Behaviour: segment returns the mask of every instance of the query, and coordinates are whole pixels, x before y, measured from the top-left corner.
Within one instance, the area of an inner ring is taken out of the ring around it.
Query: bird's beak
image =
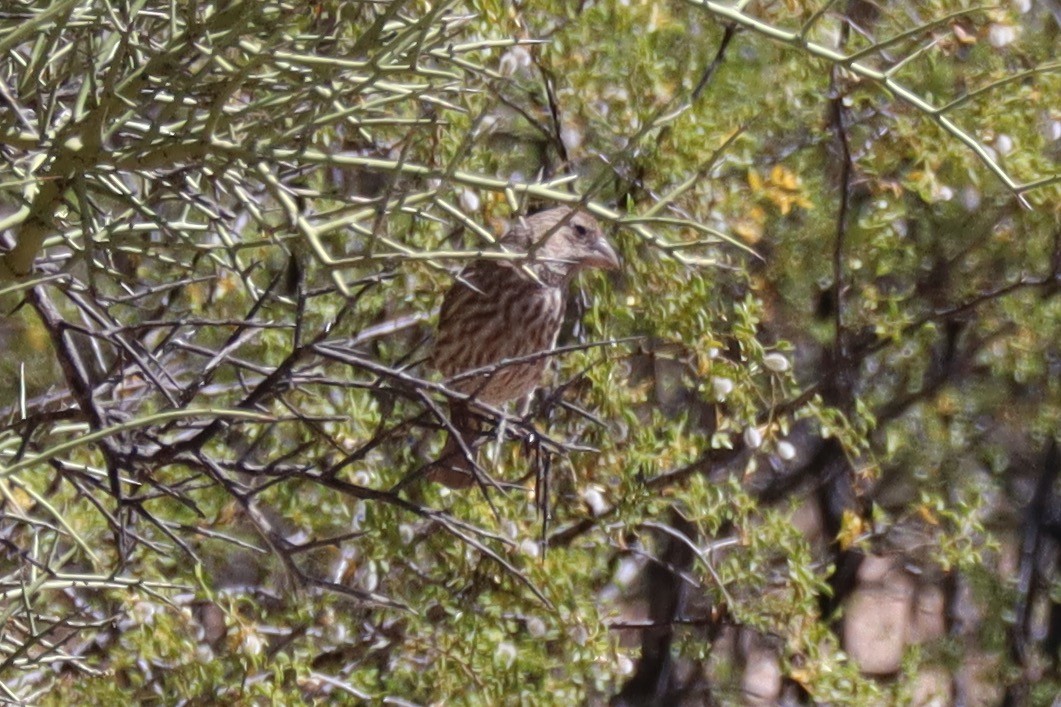
[[[607,270],[615,270],[620,268],[620,260],[615,250],[605,238],[601,237],[596,240],[593,245],[589,257],[585,258],[583,262],[588,267],[594,267]]]

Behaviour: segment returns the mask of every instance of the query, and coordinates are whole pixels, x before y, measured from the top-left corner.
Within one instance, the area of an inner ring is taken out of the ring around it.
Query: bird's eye
[[[587,227],[581,224],[574,224],[574,229],[576,233],[580,238],[586,238],[589,234]]]

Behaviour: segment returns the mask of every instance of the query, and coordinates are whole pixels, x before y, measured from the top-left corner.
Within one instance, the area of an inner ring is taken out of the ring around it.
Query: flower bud
[[[763,357],[763,365],[768,369],[775,372],[780,373],[788,371],[791,365],[787,357],[779,353],[774,352],[768,354]]]

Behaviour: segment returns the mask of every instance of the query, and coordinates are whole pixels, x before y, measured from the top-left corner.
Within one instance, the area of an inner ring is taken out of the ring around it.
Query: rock
[[[915,589],[913,581],[892,558],[869,556],[864,560],[859,572],[859,585],[845,603],[843,626],[843,648],[867,675],[890,675],[898,671],[907,642],[908,628],[913,607]]]

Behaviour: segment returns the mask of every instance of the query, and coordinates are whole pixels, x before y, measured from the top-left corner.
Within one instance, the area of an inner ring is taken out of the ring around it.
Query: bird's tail
[[[440,457],[425,470],[425,478],[453,489],[462,489],[471,486],[475,480],[473,464],[464,450],[457,436],[450,432]],[[475,453],[475,445],[478,435],[478,427],[463,406],[453,405],[451,409],[451,425],[461,433],[459,439],[463,441],[463,447]]]
[[[438,460],[426,468],[425,476],[428,480],[439,483],[453,489],[465,489],[474,483],[474,471],[470,461],[458,442],[456,437],[451,433]],[[476,437],[475,433],[462,435],[466,446],[474,451],[472,445]]]

